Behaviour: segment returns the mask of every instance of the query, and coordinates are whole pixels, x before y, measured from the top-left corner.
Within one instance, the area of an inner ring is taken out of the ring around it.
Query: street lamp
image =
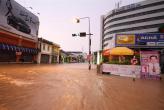
[[[89,33],[86,35],[89,35],[89,59],[88,64],[89,62],[89,68],[87,69],[91,70],[91,36],[92,34],[90,32],[90,17],[81,17],[83,18],[78,18],[74,19],[76,20],[76,23],[80,23],[80,20],[83,19],[88,19],[89,27],[89,31],[88,29]]]

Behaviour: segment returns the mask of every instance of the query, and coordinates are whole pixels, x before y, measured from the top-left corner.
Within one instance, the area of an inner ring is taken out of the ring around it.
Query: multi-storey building
[[[115,34],[141,33],[158,33],[160,26],[161,28],[164,24],[164,0],[147,0],[140,2],[133,4],[132,4],[125,6],[120,7],[116,9],[111,10],[110,12],[105,15],[104,14],[101,18],[101,48],[104,50],[115,47]]]

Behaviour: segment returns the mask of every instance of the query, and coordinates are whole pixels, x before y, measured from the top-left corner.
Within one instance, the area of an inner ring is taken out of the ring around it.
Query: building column
[[[59,65],[59,54],[57,57],[57,62]]]
[[[50,56],[49,59],[49,64],[51,64],[52,59],[52,55],[48,55]]]
[[[40,64],[41,62],[41,52],[39,52],[37,56],[37,63]]]
[[[37,55],[33,55],[33,63],[37,63]]]
[[[16,61],[17,63],[20,62],[20,57],[21,59],[22,52],[16,52]]]
[[[21,55],[20,57],[20,55],[16,55],[16,61],[17,63],[20,62]]]

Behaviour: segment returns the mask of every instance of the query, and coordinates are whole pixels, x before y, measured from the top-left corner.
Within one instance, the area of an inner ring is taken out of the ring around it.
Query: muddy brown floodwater
[[[51,65],[44,65],[22,64],[1,64],[0,67],[0,110],[164,110],[164,80],[160,81],[152,80],[145,80],[137,79],[134,83],[131,78],[115,76],[111,75],[97,75],[95,67],[90,71],[87,69],[89,65],[85,64],[73,64]]]

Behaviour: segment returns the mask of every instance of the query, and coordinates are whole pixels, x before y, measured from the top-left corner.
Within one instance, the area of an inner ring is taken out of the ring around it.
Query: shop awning
[[[103,50],[102,55],[105,56],[109,56],[110,54],[110,49],[105,49],[107,50]]]
[[[18,46],[8,44],[0,43],[0,50],[9,51],[21,52],[33,54],[37,54],[38,53],[38,49],[34,48],[30,48]]]
[[[133,50],[126,47],[116,47],[110,50],[110,55],[134,55],[134,51]]]

